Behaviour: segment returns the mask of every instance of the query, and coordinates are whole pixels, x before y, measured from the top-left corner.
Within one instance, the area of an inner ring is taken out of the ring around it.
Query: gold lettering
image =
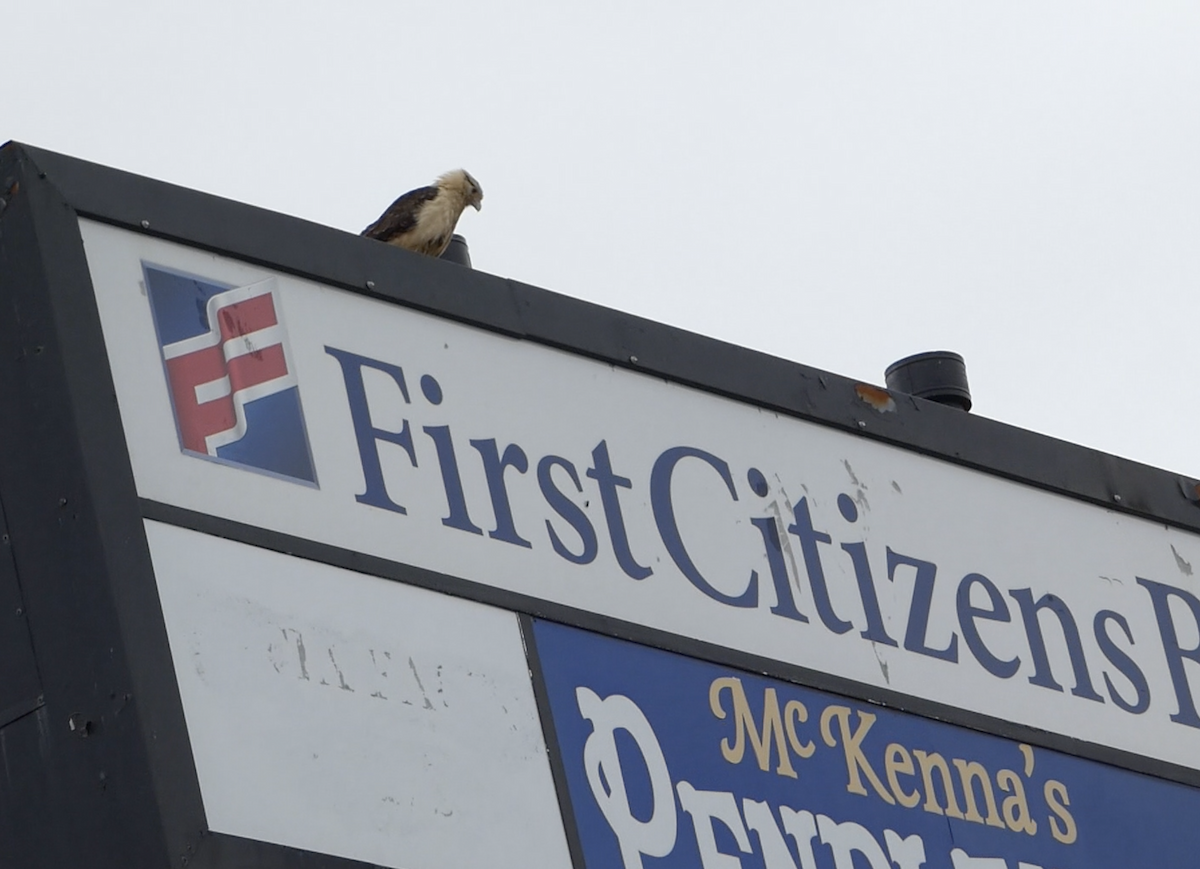
[[[960,819],[964,817],[958,805],[949,768],[943,756],[937,753],[929,753],[914,749],[913,754],[917,759],[922,774],[926,799],[923,809],[928,812]],[[932,777],[933,769],[939,770],[947,804],[944,810],[937,800]]]
[[[1024,758],[1024,774],[1027,778],[1031,776],[1034,768],[1035,762],[1033,750],[1031,746],[1023,743],[1018,746]]]
[[[857,730],[852,734],[850,730],[849,716],[851,712],[850,708],[843,706],[829,706],[823,710],[820,722],[821,735],[826,745],[833,747],[837,745],[837,739],[830,727],[831,720],[838,719],[843,750],[847,766],[848,778],[847,790],[854,794],[869,795],[859,776],[860,770],[865,775],[877,794],[889,804],[895,804],[895,800],[885,788],[862,751],[861,744],[878,716],[858,710],[859,721]]]
[[[801,743],[792,719],[804,724],[808,719],[808,712],[804,704],[797,700],[789,700],[785,706],[784,713],[784,719],[788,740],[793,750],[802,758],[808,759],[816,752],[816,746],[811,740],[806,744]]]
[[[728,716],[721,702],[721,691],[728,690],[731,695],[735,725],[735,736],[732,746],[727,736],[721,742],[721,753],[729,763],[740,763],[744,756],[747,736],[761,771],[769,771],[773,743],[779,755],[776,773],[794,778],[798,777],[791,763],[785,739],[783,723],[775,688],[766,689],[764,697],[763,723],[761,735],[757,728],[740,679],[733,677],[720,677],[710,684],[710,709],[719,720]]]
[[[899,804],[907,808],[914,808],[920,801],[920,792],[914,789],[913,793],[906,793],[901,786],[897,778],[897,774],[913,775],[915,770],[911,757],[905,748],[897,743],[892,743],[887,746],[885,757],[885,768],[887,780],[892,792]]]
[[[1022,780],[1016,773],[1008,769],[1000,769],[996,778],[998,786],[1005,792],[1012,794],[1003,800],[1001,808],[1006,825],[1010,830],[1024,832],[1029,835],[1035,835],[1037,831],[1037,822],[1031,817]]]
[[[953,763],[958,769],[967,806],[965,820],[978,823],[985,821],[978,811],[973,781],[979,781],[987,808],[987,825],[1003,828],[1004,824],[997,809],[992,783],[985,767],[977,761],[968,762],[960,759],[954,759]]]
[[[1066,786],[1061,782],[1054,780],[1048,780],[1044,787],[1044,796],[1053,816],[1049,817],[1049,821],[1052,835],[1058,841],[1065,844],[1070,844],[1075,842],[1077,838],[1077,827],[1072,815],[1066,808],[1070,803]]]
[[[727,714],[721,702],[720,694],[724,690],[728,690],[733,698],[734,712],[738,711],[740,697],[741,703],[745,702],[744,693],[739,679],[732,677],[719,677],[711,683],[709,696],[711,713],[719,720],[725,720]],[[729,763],[737,763],[741,761],[744,751],[744,734],[740,725],[736,731],[736,744],[731,747],[728,738],[723,739],[721,743],[722,754]]]

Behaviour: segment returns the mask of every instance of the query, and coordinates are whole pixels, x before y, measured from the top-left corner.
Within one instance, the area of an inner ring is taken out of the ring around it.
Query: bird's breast
[[[422,235],[426,234],[431,238],[437,236],[444,236],[448,238],[454,229],[463,209],[463,205],[452,198],[443,194],[426,203],[418,218],[418,224],[423,230]]]

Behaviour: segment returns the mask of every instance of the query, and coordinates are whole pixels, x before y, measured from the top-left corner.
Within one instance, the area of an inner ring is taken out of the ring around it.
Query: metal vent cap
[[[972,403],[963,356],[951,351],[930,351],[909,356],[894,363],[887,368],[885,374],[886,385],[891,390],[916,396],[967,411],[971,409]]]

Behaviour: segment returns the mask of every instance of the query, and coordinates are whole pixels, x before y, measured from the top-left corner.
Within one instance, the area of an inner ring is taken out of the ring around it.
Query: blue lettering
[[[752,518],[751,522],[760,532],[776,595],[776,604],[769,610],[774,614],[806,623],[810,620],[796,608],[791,584],[783,556],[778,524],[774,518]],[[766,497],[770,491],[765,477],[759,469],[752,467],[747,470],[747,480],[753,493],[760,497]]]
[[[509,444],[505,449],[502,457],[499,453],[496,440],[492,439],[471,440],[470,444],[481,454],[497,527],[489,533],[489,537],[531,549],[531,543],[518,535],[515,528],[504,478],[505,468],[512,467],[522,474],[528,470],[528,460],[523,450],[517,444]]]
[[[899,644],[887,634],[883,621],[864,542],[842,543],[841,548],[850,556],[854,571],[867,622],[867,629],[860,632],[860,636],[871,641],[894,647]],[[851,497],[843,493],[837,498],[839,510],[847,522],[854,523],[858,518],[858,508]]]
[[[976,618],[1009,623],[1011,618],[1007,605],[996,586],[985,575],[971,572],[962,578],[957,591],[957,611],[962,634],[973,655],[986,670],[998,677],[1008,679],[1016,673],[1020,664],[1019,656],[1005,662],[995,657],[985,645],[975,623]],[[984,587],[989,597],[992,608],[986,609],[971,604],[971,589],[977,585]]]
[[[674,447],[663,452],[656,461],[652,470],[650,486],[653,515],[661,537],[670,555],[684,576],[703,593],[724,604],[739,607],[753,607],[757,605],[757,571],[752,571],[746,590],[738,596],[728,595],[713,587],[696,568],[683,543],[675,517],[671,491],[671,482],[675,467],[682,458],[699,458],[715,470],[724,482],[733,500],[738,500],[727,463],[711,454],[693,447]]]
[[[1102,610],[1096,614],[1094,621],[1094,632],[1099,646],[1103,654],[1132,684],[1137,696],[1135,702],[1131,703],[1125,700],[1116,690],[1107,673],[1103,674],[1109,696],[1118,707],[1133,714],[1141,714],[1149,708],[1150,694],[1146,678],[1133,660],[1113,642],[1107,632],[1107,623],[1111,621],[1116,622],[1121,628],[1130,644],[1135,644],[1126,618],[1119,613],[1109,610]]]
[[[852,629],[853,623],[839,618],[833,610],[821,561],[817,543],[831,544],[831,537],[826,533],[814,530],[806,498],[802,498],[793,508],[794,522],[786,529],[799,540],[818,615],[825,626],[836,634],[842,634]]]
[[[652,569],[637,563],[630,550],[617,492],[618,488],[633,488],[630,480],[615,474],[612,468],[606,441],[602,440],[592,451],[593,467],[586,470],[585,475],[597,481],[600,490],[601,500],[615,556],[623,571],[632,578],[640,580],[652,574]]]
[[[952,631],[948,647],[940,650],[927,646],[927,633],[937,567],[935,563],[896,553],[889,546],[886,551],[888,579],[893,582],[896,568],[902,566],[914,567],[916,573],[903,648],[931,657],[957,663],[958,635]]]
[[[1184,666],[1185,659],[1200,663],[1200,645],[1191,649],[1181,649],[1170,608],[1171,597],[1181,601],[1188,607],[1195,622],[1200,628],[1200,599],[1184,590],[1138,577],[1136,582],[1143,586],[1151,596],[1170,673],[1179,708],[1178,712],[1170,716],[1171,720],[1192,727],[1200,727],[1200,716],[1197,712]]]
[[[751,518],[751,524],[757,528],[761,535],[776,595],[776,604],[769,609],[774,614],[789,618],[805,623],[809,622],[809,618],[798,610],[795,603],[790,581],[782,553],[782,547],[777,522],[773,517]],[[756,577],[756,572],[752,571],[752,582]]]
[[[449,426],[424,426],[423,430],[434,442],[437,454],[449,511],[449,515],[442,519],[442,525],[475,534],[482,535],[483,530],[472,522],[468,513],[459,470]]]
[[[1018,601],[1036,672],[1028,679],[1031,684],[1062,692],[1062,687],[1053,677],[1038,617],[1039,610],[1049,610],[1057,616],[1063,632],[1074,673],[1075,685],[1071,693],[1087,699],[1103,702],[1103,698],[1093,689],[1078,629],[1072,614],[1064,601],[1053,594],[1045,594],[1035,602],[1030,589],[1009,590],[1009,595]]]
[[[537,470],[539,485],[548,505],[573,528],[580,538],[583,550],[578,556],[570,551],[562,542],[548,519],[545,523],[554,551],[561,557],[576,564],[587,564],[593,561],[597,555],[598,547],[595,530],[582,509],[563,494],[554,484],[550,470],[556,466],[565,469],[577,491],[582,493],[582,486],[575,467],[571,462],[558,456],[548,455],[540,460]]]
[[[402,369],[398,366],[326,346],[325,352],[337,359],[341,367],[366,486],[365,492],[356,496],[356,501],[406,515],[406,508],[392,500],[387,491],[378,451],[378,441],[388,442],[403,448],[413,466],[418,466],[408,420],[405,420],[400,432],[393,432],[375,427],[371,420],[362,373],[364,367],[377,370],[391,377],[398,387],[405,404],[411,404]]]

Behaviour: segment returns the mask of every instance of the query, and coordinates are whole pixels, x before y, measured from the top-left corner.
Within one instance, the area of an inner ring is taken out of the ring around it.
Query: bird
[[[363,230],[361,235],[432,257],[439,257],[448,246],[460,215],[468,204],[480,211],[483,194],[480,184],[464,169],[456,169],[441,175],[432,185],[411,190],[395,200],[377,220]]]

